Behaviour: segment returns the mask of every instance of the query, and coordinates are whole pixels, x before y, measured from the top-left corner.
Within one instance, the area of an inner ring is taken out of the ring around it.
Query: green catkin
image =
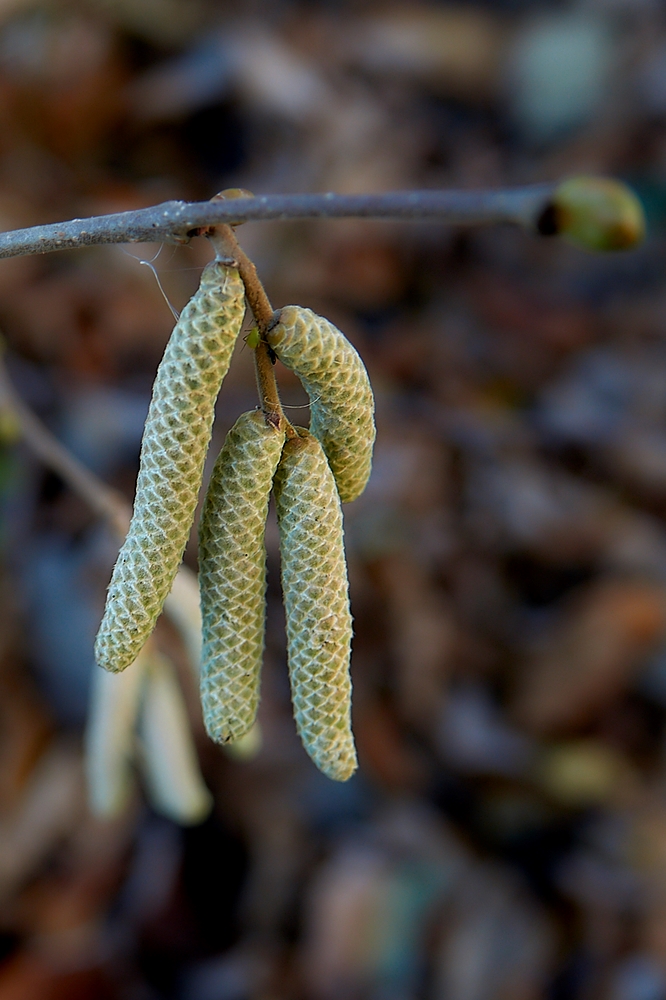
[[[219,743],[237,740],[250,730],[255,720],[258,705],[265,622],[266,557],[264,535],[271,485],[285,439],[285,433],[268,424],[259,410],[242,414],[230,431],[214,467],[201,516],[199,539],[199,575],[203,629],[201,692],[205,726],[210,737]]]
[[[370,475],[375,434],[373,393],[365,366],[354,347],[336,327],[307,308],[288,306],[281,310],[280,321],[267,335],[267,341],[279,359],[299,376],[309,396],[311,416],[310,431],[321,442],[336,480],[341,502],[350,502],[362,494]]]
[[[165,657],[155,654],[151,658],[146,671],[145,684],[139,729],[142,747],[142,767],[147,796],[156,811],[182,825],[199,824],[211,811],[213,799],[202,778],[183,697],[173,665]]]
[[[153,629],[178,569],[194,516],[213,419],[215,401],[228,368],[244,314],[244,287],[237,270],[215,260],[204,269],[199,289],[183,311],[173,331],[157,373],[143,437],[134,509],[129,532],[120,552],[109,588],[105,611],[95,644],[97,664],[113,672],[122,670],[133,661]]]
[[[334,479],[320,443],[305,430],[298,428],[299,437],[286,441],[274,483],[280,537],[282,586],[285,608],[290,679],[296,724],[305,748],[317,767],[334,780],[346,781],[356,769],[356,756],[351,728],[351,685],[349,666],[352,631],[340,501]]]

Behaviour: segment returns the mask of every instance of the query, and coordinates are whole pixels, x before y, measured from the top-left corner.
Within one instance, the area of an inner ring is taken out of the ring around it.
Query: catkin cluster
[[[293,306],[282,309],[279,322],[266,335],[270,347],[300,378],[311,400],[311,432],[298,427],[287,439],[258,413],[243,414],[229,433],[216,464],[208,490],[200,527],[200,584],[204,634],[201,687],[205,724],[210,737],[220,742],[237,739],[249,730],[256,717],[264,636],[265,580],[264,526],[270,490],[274,488],[280,537],[282,585],[286,617],[289,670],[295,718],[303,744],[316,765],[331,778],[346,781],[357,767],[351,725],[351,685],[349,665],[352,629],[344,548],[341,501],[351,501],[363,491],[369,477],[375,432],[373,396],[365,366],[351,344],[332,324],[308,310]]]
[[[265,337],[274,353],[299,376],[311,400],[311,430],[290,427],[284,418],[267,420],[259,409],[241,415],[227,436],[210,479],[200,522],[199,574],[202,625],[201,692],[206,730],[221,744],[241,739],[251,730],[257,714],[265,624],[266,557],[264,535],[270,492],[274,490],[279,527],[290,680],[297,728],[307,752],[318,767],[331,778],[346,781],[357,767],[351,724],[351,686],[349,667],[352,628],[344,547],[341,503],[355,499],[368,483],[375,433],[373,396],[365,367],[355,349],[333,325],[305,308],[287,306]],[[213,417],[213,407],[244,317],[244,287],[236,268],[216,261],[205,269],[200,288],[179,318],[158,371],[144,436],[132,523],[114,570],[96,646],[97,662],[115,673],[135,660],[156,622],[176,576],[193,519]],[[153,760],[170,757],[160,742],[160,724],[174,707],[172,675],[154,667],[143,719],[143,738]],[[178,767],[170,780],[167,771],[152,771],[153,794],[169,805],[170,783],[179,784]],[[132,697],[118,705],[127,731]],[[121,793],[123,766],[117,768],[119,787],[105,794],[115,800]]]

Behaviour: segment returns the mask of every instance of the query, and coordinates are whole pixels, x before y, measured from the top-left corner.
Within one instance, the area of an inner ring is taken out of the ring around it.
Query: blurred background
[[[206,740],[185,647],[168,620],[158,627],[158,643],[180,670],[202,767],[216,806],[206,821],[184,829],[152,810],[139,786],[123,816],[105,823],[86,811],[81,751],[95,634],[118,543],[83,503],[3,428],[0,455],[0,1000],[663,1000],[666,993],[666,10],[660,0],[503,0],[461,3],[172,0],[4,0],[0,5],[0,229],[146,206],[169,198],[204,199],[231,185],[262,193],[517,185],[595,171],[631,182],[647,207],[650,238],[637,252],[599,257],[507,227],[462,231],[436,224],[351,221],[247,224],[238,235],[257,265],[275,307],[297,302],[327,316],[347,333],[367,363],[377,396],[378,434],[374,472],[364,497],[345,509],[355,635],[352,666],[359,772],[347,785],[334,784],[316,771],[296,739],[288,692],[275,523],[269,522],[269,612],[259,739],[239,758]],[[0,318],[12,380],[22,396],[81,461],[131,500],[152,377],[174,320],[148,262],[177,310],[194,291],[211,247],[197,239],[184,248],[118,245],[0,263]],[[213,456],[238,414],[256,404],[250,352],[241,341],[218,405]],[[285,403],[300,408],[306,399],[292,375],[278,369]],[[292,420],[307,425],[307,409],[293,409]],[[197,568],[194,537],[185,561]]]

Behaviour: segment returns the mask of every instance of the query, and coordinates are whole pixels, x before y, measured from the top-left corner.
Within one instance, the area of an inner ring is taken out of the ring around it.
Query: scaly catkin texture
[[[133,661],[154,627],[178,569],[193,520],[214,413],[215,400],[228,367],[244,314],[244,287],[237,270],[215,261],[205,267],[198,291],[184,309],[168,343],[154,383],[152,399],[144,431],[132,522],[114,569],[103,618],[95,644],[97,663],[111,671],[121,671]]]
[[[336,480],[341,502],[350,502],[363,492],[370,474],[375,433],[373,394],[364,364],[354,347],[335,326],[309,309],[296,306],[287,306],[281,310],[280,321],[267,335],[268,343],[279,359],[299,376],[310,398],[310,431],[321,442]]]
[[[305,748],[317,767],[334,780],[346,781],[356,769],[356,756],[351,728],[351,685],[349,666],[352,623],[349,607],[347,574],[343,538],[342,512],[334,479],[319,441],[306,431],[298,428],[299,437],[286,442],[274,482],[280,537],[282,586],[285,607],[290,678],[296,725]]]
[[[264,535],[271,485],[285,439],[285,432],[268,425],[259,410],[241,414],[228,434],[213,471],[202,512],[199,537],[199,575],[203,629],[201,692],[205,725],[210,738],[218,742],[237,740],[250,729],[255,719],[259,698],[260,673],[264,643],[266,578]]]

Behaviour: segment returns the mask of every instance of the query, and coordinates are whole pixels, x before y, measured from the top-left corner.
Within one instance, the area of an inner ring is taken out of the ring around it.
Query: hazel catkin
[[[266,575],[264,533],[272,482],[285,439],[284,432],[267,423],[261,411],[256,410],[241,415],[229,432],[214,468],[208,488],[200,522],[199,573],[203,627],[201,691],[205,726],[210,737],[219,743],[237,740],[250,729],[255,719],[259,700],[260,673],[264,643]]]
[[[228,367],[244,314],[244,287],[237,270],[215,260],[204,269],[199,289],[183,311],[173,331],[157,373],[143,438],[133,515],[129,531],[116,562],[107,596],[104,616],[95,642],[97,664],[111,671],[121,671],[133,661],[155,625],[180,564],[194,515],[213,418],[215,401]]]
[[[346,781],[356,769],[356,756],[351,728],[351,685],[349,666],[352,631],[340,501],[333,476],[319,441],[304,429],[298,428],[298,437],[288,440],[284,447],[274,483],[280,538],[282,588],[285,608],[290,679],[296,724],[305,748],[317,767],[334,780]]]
[[[309,396],[311,416],[310,431],[321,443],[334,475],[341,502],[351,502],[363,492],[370,474],[375,436],[374,399],[367,372],[361,358],[351,343],[333,324],[306,308],[288,305],[281,310],[279,323],[267,333],[266,339],[278,358],[299,376]]]

